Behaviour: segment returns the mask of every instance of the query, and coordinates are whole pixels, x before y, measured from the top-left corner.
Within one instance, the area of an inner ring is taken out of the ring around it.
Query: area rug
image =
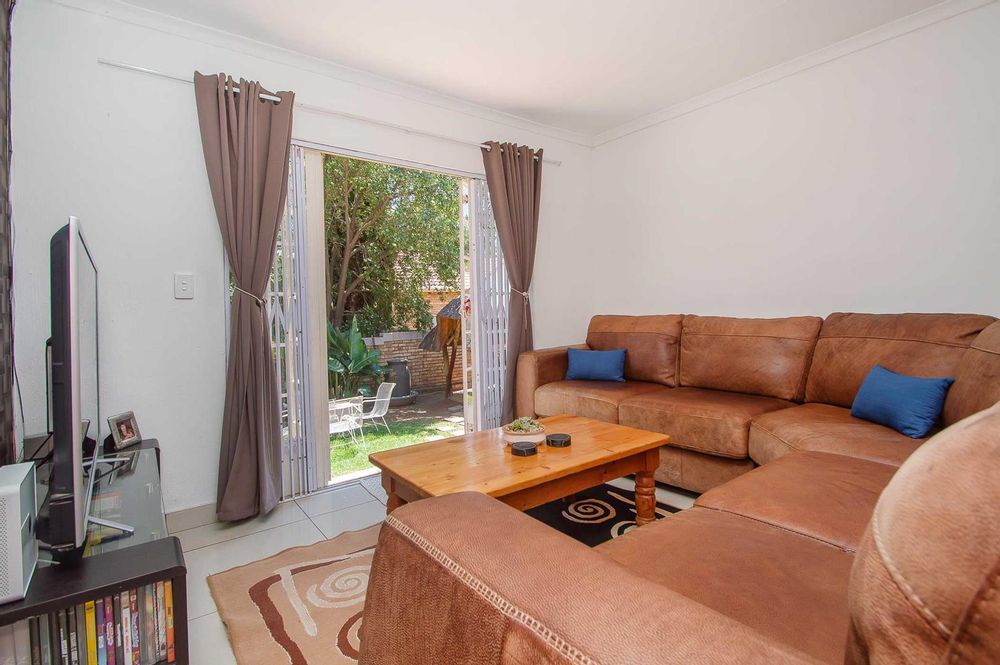
[[[335,538],[310,545],[288,549],[274,556],[208,577],[208,584],[222,620],[227,628],[232,649],[239,665],[312,664],[336,665],[357,663],[359,641],[358,636],[372,556],[381,524],[363,530],[344,533]]]
[[[332,539],[306,546],[291,548],[271,557],[210,576],[207,581],[221,618],[227,628],[232,649],[239,665],[271,665],[287,663],[291,665],[341,665],[357,663],[359,643],[358,637],[371,562],[381,524],[363,530],[344,533]],[[591,546],[621,535],[635,527],[634,493],[607,484],[579,493],[570,499],[555,501],[526,512],[547,524]],[[657,502],[657,520],[680,509]]]
[[[557,500],[529,510],[526,513],[583,543],[592,547],[625,534],[636,526],[635,492],[604,484],[578,493],[569,499]],[[655,512],[657,519],[661,519],[681,509],[657,501]]]

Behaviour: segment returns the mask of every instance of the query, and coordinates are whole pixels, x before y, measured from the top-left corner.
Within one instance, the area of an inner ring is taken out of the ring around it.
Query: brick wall
[[[457,291],[424,291],[422,295],[424,300],[428,304],[429,312],[433,318],[438,312],[452,300],[461,294]]]
[[[425,333],[419,332],[388,333],[367,341],[371,347],[380,351],[383,362],[393,359],[404,359],[408,361],[412,388],[422,393],[439,392],[444,390],[447,368],[441,351],[432,352],[422,350],[418,347]],[[461,357],[456,357],[453,385],[456,389],[461,389]],[[471,353],[467,361],[471,367]]]

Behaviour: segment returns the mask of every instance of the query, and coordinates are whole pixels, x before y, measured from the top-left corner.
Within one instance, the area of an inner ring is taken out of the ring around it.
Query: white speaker
[[[36,502],[36,479],[34,462],[0,466],[0,604],[24,598],[37,563],[38,549],[35,532],[37,507]]]

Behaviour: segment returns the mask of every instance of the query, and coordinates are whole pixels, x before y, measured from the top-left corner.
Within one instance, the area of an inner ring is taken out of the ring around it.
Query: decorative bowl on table
[[[502,427],[503,438],[507,445],[517,442],[526,442],[541,443],[545,441],[545,431],[543,426],[533,419],[526,417],[521,417]]]

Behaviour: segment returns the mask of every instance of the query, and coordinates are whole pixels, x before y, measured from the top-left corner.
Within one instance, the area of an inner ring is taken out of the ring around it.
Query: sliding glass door
[[[407,163],[390,163],[306,145],[292,146],[287,214],[279,234],[269,296],[269,311],[282,417],[282,474],[285,499],[374,473],[367,460],[370,452],[500,425],[506,357],[507,311],[509,287],[485,180],[479,177],[431,170]],[[378,365],[392,369],[388,376],[355,367],[345,375],[343,349],[357,356],[359,343],[366,353],[378,352]],[[364,419],[377,405],[377,389],[382,382],[396,384],[383,424]],[[404,378],[412,384],[409,391],[399,390]]]

